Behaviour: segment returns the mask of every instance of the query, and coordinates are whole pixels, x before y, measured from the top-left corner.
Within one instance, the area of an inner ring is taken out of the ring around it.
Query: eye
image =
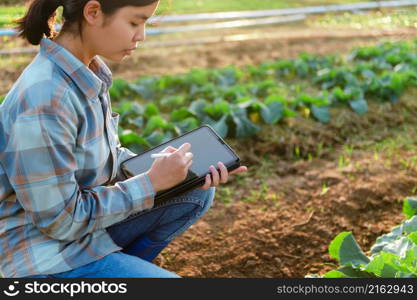
[[[134,27],[140,26],[139,25],[139,24],[132,22],[130,22],[130,25]]]

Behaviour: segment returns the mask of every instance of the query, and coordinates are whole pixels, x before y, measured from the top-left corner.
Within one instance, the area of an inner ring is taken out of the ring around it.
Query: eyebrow
[[[147,20],[151,17],[141,13],[138,13],[134,15],[135,18],[139,18],[145,20]]]

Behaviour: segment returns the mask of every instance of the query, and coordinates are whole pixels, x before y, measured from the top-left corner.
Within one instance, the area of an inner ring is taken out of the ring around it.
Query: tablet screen
[[[189,152],[193,153],[193,163],[189,171],[190,171],[186,180],[192,179],[196,177],[201,177],[208,173],[210,165],[217,166],[218,161],[222,162],[227,166],[234,164],[239,159],[227,145],[214,133],[212,129],[206,126],[203,126],[195,130],[141,154],[134,158],[127,161],[124,164],[127,169],[133,171],[132,174],[140,174],[149,170],[153,162],[151,154],[160,152],[170,145],[178,149],[181,145],[187,142],[191,144],[191,148]]]

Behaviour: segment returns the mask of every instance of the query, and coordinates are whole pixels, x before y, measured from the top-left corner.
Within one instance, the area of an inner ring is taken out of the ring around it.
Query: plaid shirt
[[[68,51],[51,40],[43,39],[39,53],[21,75],[0,106],[0,270],[4,277],[20,277],[38,274],[51,274],[70,270],[97,260],[115,251],[122,250],[112,240],[105,228],[124,219],[133,213],[153,207],[155,192],[148,176],[143,174],[127,179],[120,172],[120,163],[136,154],[121,146],[117,135],[118,113],[112,113],[108,90],[111,84],[111,73],[103,61],[96,57],[88,68]]]

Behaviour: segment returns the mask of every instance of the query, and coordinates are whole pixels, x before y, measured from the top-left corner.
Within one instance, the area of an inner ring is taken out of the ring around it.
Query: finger
[[[177,149],[171,146],[169,146],[163,150],[162,153],[172,153],[176,151],[177,151]]]
[[[211,179],[210,174],[207,174],[205,179],[205,183],[201,188],[201,189],[206,190],[208,190],[210,188],[211,184]]]
[[[238,174],[244,172],[248,171],[247,170],[247,167],[246,166],[242,166],[238,168],[229,173],[229,175],[233,175]]]
[[[184,176],[184,180],[188,178],[189,174],[189,170],[193,162],[194,161],[190,161],[184,168],[185,169],[182,169]]]
[[[218,164],[220,171],[220,183],[227,183],[228,179],[228,171],[226,167],[222,162],[218,162]]]
[[[185,160],[188,164],[189,161],[193,159],[193,154],[191,152],[187,152],[186,154],[185,152]]]
[[[186,164],[185,168],[188,170],[191,166],[193,164],[193,160],[191,160]]]
[[[214,186],[218,186],[219,185],[219,181],[220,177],[218,172],[214,166],[210,166],[210,170],[212,174],[213,178],[212,183]]]
[[[183,155],[188,152],[191,148],[191,144],[189,143],[184,143],[184,144],[180,146],[180,148],[175,152],[182,155]]]

